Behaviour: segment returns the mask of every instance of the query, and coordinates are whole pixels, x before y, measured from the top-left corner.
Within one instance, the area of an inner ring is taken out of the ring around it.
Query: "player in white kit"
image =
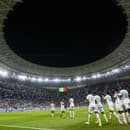
[[[112,114],[117,118],[120,123],[120,121],[119,116],[117,114],[114,109],[114,104],[112,100],[112,97],[111,97],[109,92],[107,92],[105,97],[102,99],[106,100],[107,104],[109,108],[109,120],[113,119],[112,118]]]
[[[128,118],[128,122],[130,125],[130,101],[128,91],[126,89],[122,89],[121,91],[120,89],[120,93],[122,96],[123,104],[127,118]]]
[[[74,109],[75,105],[74,104],[74,100],[75,99],[71,98],[69,100],[70,107],[69,105],[70,118],[73,119],[75,118],[75,114]]]
[[[123,102],[121,92],[120,94],[118,90],[117,89],[114,95],[115,101],[115,105],[118,112],[118,115],[121,121],[121,124],[127,125],[127,120],[126,122],[125,114],[123,106]]]
[[[90,123],[92,113],[95,113],[96,115],[97,121],[98,119],[99,126],[102,126],[101,120],[99,115],[97,109],[95,102],[95,99],[93,95],[91,94],[87,94],[89,95],[85,98],[87,99],[89,103],[88,110],[88,121],[84,123],[89,125]]]
[[[53,103],[50,104],[51,116],[54,117],[55,113],[55,104]]]
[[[97,109],[100,114],[101,112],[106,122],[107,124],[108,122],[108,120],[106,114],[104,112],[103,106],[101,102],[101,97],[98,95],[96,95],[94,96],[95,100]]]
[[[65,118],[65,105],[64,101],[61,101],[60,104],[61,116],[63,118]]]

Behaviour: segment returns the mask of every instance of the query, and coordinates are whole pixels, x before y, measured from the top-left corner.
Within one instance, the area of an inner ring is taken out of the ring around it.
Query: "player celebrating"
[[[75,114],[74,109],[75,105],[74,104],[74,99],[72,98],[69,99],[70,107],[69,105],[70,118],[73,119],[75,118]]]
[[[121,91],[120,89],[120,94],[122,95],[123,105],[125,109],[126,115],[128,119],[128,123],[130,124],[130,101],[128,91],[126,89],[122,89]]]
[[[55,113],[55,104],[53,103],[50,104],[51,116],[54,117]]]
[[[60,102],[61,110],[61,118],[65,118],[65,105],[64,101],[62,101]]]
[[[96,117],[98,121],[100,127],[101,126],[102,126],[101,120],[97,110],[96,108],[95,99],[93,95],[91,94],[90,93],[87,97],[88,103],[89,101],[88,112],[88,121],[84,123],[89,125],[90,123],[91,116],[93,112],[96,114]]]
[[[114,116],[119,120],[117,121],[121,122],[119,117],[115,111],[114,110],[114,104],[112,100],[112,98],[107,90],[107,94],[106,92],[107,95],[102,99],[106,100],[107,103],[109,108],[109,120],[113,119],[112,118],[112,114],[114,114]]]
[[[94,97],[95,99],[96,105],[98,112],[101,112],[106,122],[107,124],[108,122],[108,120],[106,114],[104,112],[103,106],[101,102],[101,97],[99,95],[95,95]],[[97,122],[98,122],[98,121],[97,120]]]
[[[117,89],[116,92],[114,95],[115,101],[115,105],[118,112],[118,115],[121,121],[120,123],[126,125],[127,125],[127,121],[126,120],[123,106],[123,102],[121,98],[122,98],[122,96],[120,92],[119,94]]]

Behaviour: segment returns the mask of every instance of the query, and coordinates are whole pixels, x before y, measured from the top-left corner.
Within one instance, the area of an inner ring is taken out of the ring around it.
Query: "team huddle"
[[[102,126],[102,122],[99,113],[101,113],[106,123],[109,123],[109,119],[110,120],[112,119],[112,115],[114,115],[119,123],[125,125],[130,124],[130,101],[128,91],[124,89],[120,90],[116,90],[115,94],[113,95],[114,101],[114,103],[112,97],[109,93],[110,92],[106,92],[106,95],[102,96],[102,97],[98,95],[94,94],[90,92],[89,93],[86,98],[88,103],[88,117],[87,122],[84,123],[88,125],[89,125],[91,121],[92,112],[93,113],[94,113],[96,117],[96,123],[100,126]],[[75,113],[74,109],[75,107],[74,100],[75,99],[71,98],[69,100],[69,106],[70,118],[73,119],[75,118]],[[64,101],[61,101],[60,103],[61,117],[65,117],[65,105]],[[109,117],[106,116],[103,106],[102,102],[102,98],[107,104],[109,109]],[[55,104],[51,104],[51,115],[54,116],[55,112]],[[116,111],[115,109],[116,107]]]

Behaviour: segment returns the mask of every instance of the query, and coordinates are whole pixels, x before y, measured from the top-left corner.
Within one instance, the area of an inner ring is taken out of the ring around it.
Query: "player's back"
[[[120,92],[122,96],[123,99],[128,98],[129,98],[129,95],[127,90],[123,89],[121,90],[120,91]]]
[[[65,104],[62,100],[60,103],[60,107],[61,111],[64,111],[65,109]]]
[[[60,102],[61,108],[64,108],[65,106],[64,102],[62,101]]]
[[[120,104],[118,105],[122,104],[122,94],[120,93],[115,93],[114,97],[115,99],[115,104]]]
[[[72,98],[69,99],[70,107],[74,107],[74,99]]]
[[[95,100],[93,95],[91,94],[90,93],[87,97],[87,99],[89,102],[89,104],[95,104]]]
[[[71,98],[69,100],[70,104],[72,102],[74,102],[74,100],[75,99]]]
[[[99,95],[95,95],[97,96],[94,96],[95,100],[97,103],[98,104],[102,103],[101,102],[101,97]]]
[[[110,95],[107,94],[105,97],[107,104],[108,104],[112,103],[112,99]]]

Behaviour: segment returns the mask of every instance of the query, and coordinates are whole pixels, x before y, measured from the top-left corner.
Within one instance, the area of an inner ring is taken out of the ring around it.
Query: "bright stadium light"
[[[69,79],[61,79],[61,82],[71,82],[71,78],[67,78]]]
[[[96,76],[98,78],[100,78],[102,76],[99,72]]]
[[[107,72],[106,71],[105,76],[110,76],[111,74],[111,72]]]
[[[33,78],[32,76],[31,81],[36,81],[37,80],[34,76]]]
[[[4,70],[0,70],[0,75],[3,77],[8,77],[9,74],[8,71]]]
[[[125,65],[124,68],[127,69],[128,67],[128,65]]]
[[[86,80],[88,78],[85,76],[84,75],[83,80]]]
[[[95,75],[94,73],[92,76],[93,79],[96,79],[97,77],[96,73]]]
[[[66,79],[67,82],[71,82],[71,78],[67,78],[69,79]]]
[[[61,82],[61,80],[57,78],[56,78],[51,81],[58,83],[56,82]]]
[[[18,79],[23,81],[27,80],[27,76],[25,75],[18,75]]]
[[[120,71],[120,69],[114,69],[113,68],[112,73],[119,73]]]
[[[94,74],[90,77],[94,79],[102,77],[101,76],[101,74],[97,73],[98,74]]]
[[[125,64],[124,69],[129,69],[130,67],[130,65],[126,65]]]
[[[47,78],[45,78],[44,81],[47,82],[50,80]]]
[[[79,76],[74,79],[76,82],[79,82],[83,79]]]
[[[38,82],[42,82],[43,80],[41,77],[37,79]]]
[[[7,77],[8,76],[8,72],[7,71],[3,71],[3,77]]]

